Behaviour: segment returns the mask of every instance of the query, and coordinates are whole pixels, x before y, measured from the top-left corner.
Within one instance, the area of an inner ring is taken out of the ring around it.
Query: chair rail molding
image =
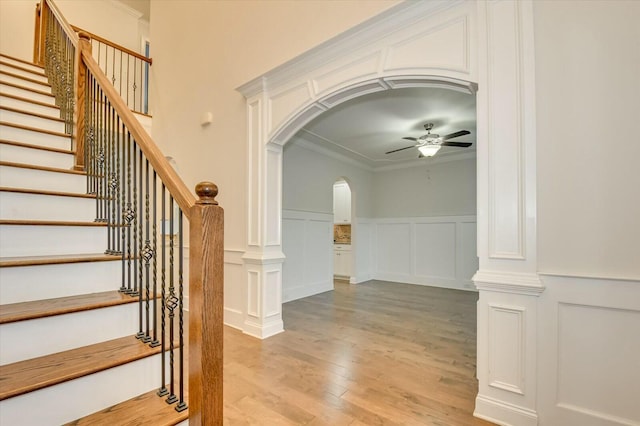
[[[309,121],[336,105],[364,94],[404,87],[441,87],[477,95],[477,241],[479,269],[473,280],[480,294],[478,309],[478,369],[479,389],[475,415],[502,424],[535,425],[538,421],[536,401],[537,383],[536,345],[537,337],[537,304],[544,287],[537,275],[536,244],[536,167],[535,100],[533,42],[533,10],[531,1],[459,1],[403,2],[236,89],[245,96],[247,104],[248,183],[247,250],[243,257],[246,292],[244,332],[263,338],[282,331],[282,174],[282,146]]]

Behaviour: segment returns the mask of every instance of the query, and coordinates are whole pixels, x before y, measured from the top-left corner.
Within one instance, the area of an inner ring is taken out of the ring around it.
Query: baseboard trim
[[[538,416],[535,411],[522,407],[517,406],[493,399],[489,397],[478,395],[476,399],[476,407],[474,412],[474,416],[497,424],[503,426],[538,426]]]
[[[230,327],[243,331],[243,322],[244,316],[242,312],[235,309],[224,307],[224,324]]]
[[[243,333],[260,339],[265,339],[285,331],[284,328],[283,321],[280,319],[264,325],[257,324],[249,320],[245,321],[242,329]]]

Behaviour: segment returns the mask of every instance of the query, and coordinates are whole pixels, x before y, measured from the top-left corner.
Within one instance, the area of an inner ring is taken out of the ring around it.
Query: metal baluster
[[[124,251],[122,242],[123,234],[123,223],[122,206],[124,206],[122,184],[124,181],[121,175],[124,169],[121,164],[121,156],[123,156],[124,142],[122,139],[124,134],[124,124],[120,119],[119,115],[116,115],[117,120],[116,147],[116,162],[115,173],[117,201],[116,210],[116,237],[117,235],[115,253],[123,255]]]
[[[145,333],[142,339],[143,342],[148,343],[151,341],[150,332],[150,300],[151,296],[150,291],[150,262],[154,255],[155,254],[150,243],[150,208],[149,165],[148,158],[145,162],[145,240],[144,247],[142,251],[142,256],[145,261]]]
[[[143,84],[143,74],[144,76],[143,69],[143,65],[145,62],[141,60],[139,60],[140,66],[140,85],[139,98],[140,100],[139,105],[139,109],[133,109],[137,111],[142,111],[143,107],[143,95],[144,91]]]
[[[134,138],[132,141],[133,147],[133,157],[132,161],[133,169],[132,181],[133,197],[132,203],[133,229],[133,238],[130,244],[133,246],[133,277],[134,283],[131,295],[138,295],[138,276],[137,272],[139,260],[138,259],[137,243],[138,237],[138,222],[137,199],[137,190],[138,188],[136,184],[137,172],[137,160],[138,148]]]
[[[162,183],[161,192],[161,213],[162,229],[161,234],[162,238],[161,247],[162,252],[161,257],[162,261],[161,266],[161,335],[161,386],[157,393],[157,395],[161,397],[167,395],[169,392],[166,386],[166,378],[165,374],[166,366],[166,359],[165,355],[166,343],[166,302],[166,239],[166,189],[164,183]]]
[[[113,254],[112,245],[112,214],[112,206],[113,188],[111,184],[111,176],[113,163],[112,159],[113,143],[113,131],[112,127],[113,111],[110,101],[107,100],[107,117],[106,115],[107,124],[105,129],[106,135],[106,143],[105,147],[106,151],[106,155],[104,179],[106,203],[105,204],[106,211],[107,235],[107,247],[106,254]]]
[[[183,261],[184,257],[183,252],[183,213],[181,209],[179,212],[178,221],[179,249],[178,269],[179,291],[178,289],[179,297],[179,357],[180,355],[179,364],[179,403],[175,406],[176,411],[181,412],[188,408],[187,404],[184,400],[184,299],[183,270]]]
[[[150,344],[151,347],[156,347],[160,345],[158,338],[157,319],[158,312],[157,275],[157,201],[157,174],[155,170],[153,170],[153,233],[152,237],[153,243],[153,251],[154,255],[153,260],[153,325],[153,339]],[[164,354],[162,354],[163,358]]]
[[[136,336],[138,339],[142,339],[145,335],[143,331],[143,304],[144,300],[143,283],[143,270],[142,259],[144,255],[143,252],[143,216],[144,212],[143,205],[143,184],[144,164],[142,151],[140,151],[138,167],[139,165],[139,173],[138,177],[139,179],[138,186],[140,189],[140,194],[138,202],[138,213],[137,218],[139,225],[139,232],[137,244],[137,250],[141,257],[137,262],[137,271],[139,288],[138,290],[139,304],[138,302],[139,310],[139,330]]]
[[[122,71],[122,56],[123,52],[121,50],[120,52],[120,67],[119,84],[119,88],[118,92],[122,97],[122,76],[123,78]]]
[[[178,399],[175,394],[174,365],[174,329],[175,309],[178,305],[178,299],[175,295],[174,278],[174,224],[173,205],[174,201],[172,196],[170,196],[169,209],[170,245],[169,248],[169,296],[167,300],[167,307],[169,311],[169,370],[170,392],[166,402],[170,404],[175,403]]]
[[[136,80],[137,80],[136,73],[137,68],[136,65],[137,58],[134,58],[134,64],[133,66],[134,70],[133,89],[133,108],[131,109],[135,110],[136,108],[136,87],[137,89]]]
[[[126,256],[127,260],[127,283],[126,287],[123,291],[130,294],[132,293],[132,282],[131,278],[132,270],[131,245],[131,227],[136,213],[132,209],[131,196],[132,188],[131,184],[132,184],[131,178],[132,174],[131,165],[131,157],[132,153],[131,140],[131,134],[127,130],[126,147],[126,160],[127,164],[126,169],[126,176],[127,186],[126,184],[127,200],[126,209],[124,213],[126,224],[126,248],[127,252]]]
[[[130,55],[128,55],[127,58],[127,82],[126,86],[127,92],[126,101],[127,107],[129,104],[129,84],[130,66]]]

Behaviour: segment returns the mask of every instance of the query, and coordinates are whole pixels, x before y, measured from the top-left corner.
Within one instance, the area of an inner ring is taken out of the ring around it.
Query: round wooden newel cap
[[[217,185],[211,182],[200,182],[195,186],[195,191],[199,199],[198,198],[197,204],[213,204],[217,205],[218,203],[215,199],[218,193],[218,189]]]

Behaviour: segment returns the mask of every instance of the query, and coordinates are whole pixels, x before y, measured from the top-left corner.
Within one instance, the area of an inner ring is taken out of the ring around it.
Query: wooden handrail
[[[78,37],[76,33],[71,26],[64,17],[56,5],[52,1],[46,0],[42,0],[42,4],[47,6],[49,8],[64,30],[74,47],[78,47]],[[41,6],[41,10],[44,11],[44,10]]]
[[[82,48],[81,55],[81,59],[86,65],[91,72],[105,94],[127,128],[161,179],[184,213],[188,216],[191,209],[195,204],[195,197],[182,181],[168,161],[124,102],[121,97],[108,79],[92,56],[90,51]]]
[[[88,34],[90,38],[112,47],[115,49],[122,51],[127,54],[135,57],[152,65],[152,59],[144,56],[127,48],[108,40],[88,31],[74,25],[71,25],[71,28],[78,33],[82,32]]]

